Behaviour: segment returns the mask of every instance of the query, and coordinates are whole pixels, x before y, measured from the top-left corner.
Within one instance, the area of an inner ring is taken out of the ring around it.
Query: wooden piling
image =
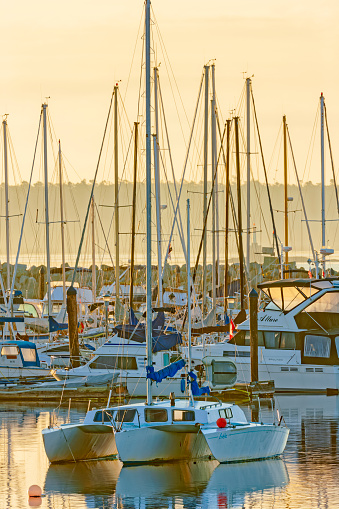
[[[256,382],[259,380],[258,373],[258,294],[253,287],[249,295],[250,307],[250,344],[251,366],[251,382]]]
[[[41,266],[39,273],[39,299],[42,301],[44,299],[45,293],[45,273],[46,271],[44,266]]]
[[[70,359],[71,364],[73,368],[81,366],[80,365],[79,342],[78,337],[78,331],[77,308],[77,301],[76,297],[77,293],[74,287],[71,285],[67,291],[67,311],[68,317],[69,337]]]
[[[258,294],[255,289],[252,289],[249,295],[250,321],[250,334],[251,376],[251,382],[258,382],[259,377],[258,376]],[[252,401],[251,418],[252,422],[259,422],[259,414],[258,401]]]

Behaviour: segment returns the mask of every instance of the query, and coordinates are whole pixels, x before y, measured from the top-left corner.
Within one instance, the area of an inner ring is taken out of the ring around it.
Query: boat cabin
[[[330,278],[319,280],[305,279],[272,281],[257,285],[264,293],[267,300],[262,311],[258,312],[258,346],[270,350],[276,349],[281,350],[296,350],[300,351],[301,364],[312,364],[339,365],[339,280]],[[249,319],[238,326],[238,331],[228,343],[240,346],[250,346]]]
[[[0,342],[0,367],[22,367],[27,368],[36,367],[40,367],[40,362],[36,347],[34,343],[26,341],[15,341],[11,340],[9,341],[4,341]]]
[[[83,424],[112,424],[117,430],[123,426],[132,427],[144,427],[158,425],[162,426],[170,425],[172,431],[192,431],[192,426],[195,427],[195,433],[199,431],[199,425],[216,425],[216,421],[221,417],[226,419],[228,425],[233,425],[247,422],[246,418],[243,412],[237,405],[217,402],[211,402],[195,401],[193,406],[185,400],[175,400],[175,404],[173,407],[173,401],[168,400],[166,401],[156,401],[151,405],[147,405],[140,403],[133,405],[128,405],[117,408],[94,409],[87,413]]]

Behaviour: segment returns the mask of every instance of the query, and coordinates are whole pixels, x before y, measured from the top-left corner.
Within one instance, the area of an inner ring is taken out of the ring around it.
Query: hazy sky
[[[188,117],[191,122],[203,65],[210,59],[216,59],[217,94],[223,119],[237,103],[244,85],[243,71],[254,74],[253,85],[266,159],[270,160],[283,114],[287,115],[300,173],[303,173],[319,99],[320,91],[325,94],[335,162],[338,166],[339,110],[338,84],[339,78],[339,3],[335,0],[316,1],[312,0],[237,0],[180,0],[154,0],[152,5],[173,71]],[[124,98],[127,84],[126,106],[131,124],[135,119],[140,63],[140,33],[137,39],[143,8],[143,0],[60,0],[56,2],[35,0],[6,2],[1,0],[0,37],[1,49],[0,112],[9,114],[8,122],[22,177],[28,180],[41,104],[48,95],[51,115],[57,138],[61,138],[64,152],[79,176],[69,170],[71,180],[93,177],[111,93],[115,81],[121,80],[120,89]],[[184,152],[176,117],[171,110],[168,119],[173,137],[177,177],[181,174]],[[317,158],[319,143],[317,138],[310,175],[305,180],[320,181],[320,166]],[[282,180],[282,175],[270,167],[270,179]],[[182,125],[187,138],[189,126],[187,122]],[[137,48],[132,69],[131,64],[136,42]],[[166,67],[162,61],[161,73]]]

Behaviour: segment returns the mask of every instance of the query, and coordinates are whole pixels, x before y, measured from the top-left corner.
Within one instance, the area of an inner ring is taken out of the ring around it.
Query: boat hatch
[[[166,409],[156,408],[146,408],[145,411],[145,421],[148,422],[167,422],[168,418],[167,411]]]
[[[195,412],[190,410],[173,410],[172,413],[172,417],[173,421],[194,421],[195,419]]]

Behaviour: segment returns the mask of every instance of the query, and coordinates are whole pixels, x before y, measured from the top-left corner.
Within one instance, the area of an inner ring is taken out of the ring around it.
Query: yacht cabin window
[[[32,317],[36,318],[39,316],[37,311],[35,307],[31,304],[27,303],[23,303],[19,305],[18,311],[23,311],[25,316],[28,317]]]
[[[112,411],[108,410],[101,410],[97,412],[96,413],[93,420],[95,422],[111,422],[112,418]]]
[[[227,408],[225,409],[220,409],[219,411],[219,415],[221,418],[230,419],[233,417],[232,409],[231,408]]]
[[[194,421],[195,419],[195,415],[194,411],[186,410],[174,410],[173,409],[172,414],[173,421]]]
[[[303,288],[293,287],[288,286],[286,287],[273,287],[269,288],[269,293],[272,300],[281,310],[289,311],[301,303],[312,294],[318,291],[314,289]]]
[[[331,339],[329,337],[323,336],[310,335],[306,335],[304,342],[304,356],[311,357],[316,357],[329,358],[330,356]]]
[[[7,346],[3,346],[1,350],[1,355],[7,357],[7,359],[16,359],[18,355],[18,347],[13,345],[5,345]]]
[[[23,358],[24,361],[27,362],[36,362],[36,350],[32,348],[22,348],[21,351]]]
[[[338,336],[336,337],[335,338],[335,342],[337,354],[337,355],[339,359],[339,336]]]
[[[129,423],[133,422],[136,414],[136,410],[134,409],[121,409],[116,412],[115,421],[118,422],[125,422]]]
[[[135,357],[123,356],[100,355],[90,363],[90,367],[96,369],[112,369],[137,370],[137,362]]]
[[[168,418],[166,409],[152,408],[146,408],[145,411],[145,421],[148,422],[167,422]]]
[[[309,305],[304,311],[308,313],[311,312],[339,313],[339,292],[328,292],[323,295],[318,299]]]

